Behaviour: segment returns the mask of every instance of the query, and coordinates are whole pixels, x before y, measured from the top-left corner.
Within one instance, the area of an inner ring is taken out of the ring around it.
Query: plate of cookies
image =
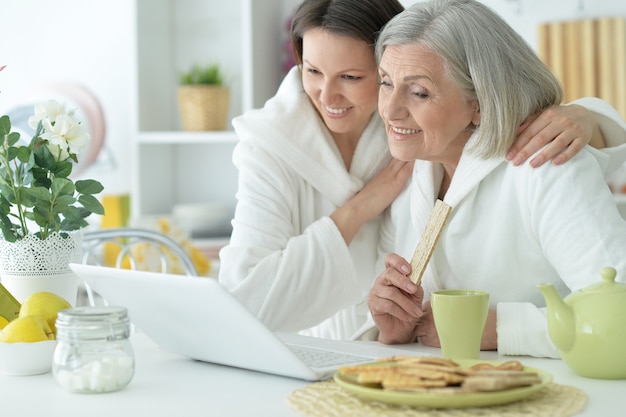
[[[438,408],[459,408],[489,406],[509,403],[523,399],[542,389],[552,381],[552,376],[545,371],[525,366],[520,362],[515,360],[503,362],[478,360],[451,360],[437,357],[396,355],[365,364],[340,367],[334,376],[335,382],[350,393],[365,399],[379,401],[392,404]]]

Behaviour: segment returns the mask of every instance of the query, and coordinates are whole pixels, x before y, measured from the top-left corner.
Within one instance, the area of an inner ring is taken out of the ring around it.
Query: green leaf
[[[4,115],[0,117],[0,135],[4,136],[9,134],[11,130],[11,123],[9,117],[6,115]]]
[[[89,195],[97,194],[103,191],[104,188],[100,182],[93,180],[79,180],[75,182],[76,191],[82,194],[91,194]]]
[[[53,208],[53,213],[58,214],[63,213],[66,209],[67,207],[72,205],[76,202],[76,198],[73,197],[73,195],[61,195],[55,199],[55,202]]]
[[[29,148],[25,146],[20,146],[22,147],[17,148],[17,158],[23,163],[28,163],[31,158],[32,153],[30,149],[31,148]],[[14,149],[16,148],[12,148],[10,149]]]
[[[51,201],[52,196],[49,190],[43,187],[31,187],[29,188],[22,188],[19,190],[20,196],[24,206],[28,207],[32,207],[44,204],[49,206]]]
[[[98,199],[93,196],[88,194],[83,195],[79,196],[78,200],[83,206],[86,209],[93,213],[103,215],[104,213],[104,209],[102,205],[98,200]]]
[[[7,215],[7,213],[1,213],[0,216],[0,221],[3,225],[5,228],[9,228],[9,229],[13,227],[13,225],[11,221]]]
[[[63,215],[64,219],[64,220],[71,221],[79,221],[85,217],[81,208],[73,206],[66,206],[61,214]]]
[[[92,213],[84,209],[73,206],[69,206],[63,214],[64,218],[60,224],[60,228],[67,231],[76,230],[88,226],[88,222],[84,219]]]
[[[52,194],[56,196],[63,195],[73,195],[76,188],[70,179],[64,178],[59,178],[55,177],[51,184],[51,188]]]
[[[60,224],[60,229],[62,230],[69,231],[78,230],[81,228],[88,226],[89,224],[86,220],[82,219],[78,220],[71,220],[64,219]]]
[[[15,195],[12,189],[10,188],[3,181],[1,182],[0,183],[0,194],[4,200],[11,203],[15,203]]]
[[[34,179],[33,175],[32,170],[28,169],[30,170],[25,171],[25,172],[22,178],[22,185],[25,186],[29,186],[33,183]]]
[[[51,180],[48,176],[48,171],[40,168],[34,165],[30,171],[33,178],[34,185],[43,187],[49,189],[51,186]]]
[[[47,171],[52,172],[55,170],[56,165],[56,161],[53,155],[50,151],[47,146],[40,146],[35,149],[34,154],[35,161],[36,165]]]
[[[72,163],[68,161],[58,161],[54,170],[53,171],[55,177],[67,178],[71,173],[72,171]]]
[[[4,239],[7,241],[12,243],[17,241],[17,235],[14,233],[13,233],[12,229],[8,229],[7,227],[2,227],[2,231]]]
[[[50,209],[49,211],[49,206],[43,205],[33,207],[33,220],[36,222],[38,226],[43,227],[47,227],[50,222],[51,218]]]
[[[17,132],[12,132],[8,134],[7,141],[8,145],[11,146],[15,145],[19,140],[20,138],[20,134]]]
[[[9,214],[11,210],[11,205],[6,199],[2,198],[0,200],[0,216],[4,215],[5,216]]]
[[[12,146],[8,148],[7,153],[7,159],[8,161],[12,161],[17,157],[20,149]]]

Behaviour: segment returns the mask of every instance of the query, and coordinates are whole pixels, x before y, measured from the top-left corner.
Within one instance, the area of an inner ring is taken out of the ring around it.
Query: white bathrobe
[[[220,280],[254,314],[273,330],[297,331],[316,336],[348,340],[365,321],[368,311],[366,299],[373,282],[382,269],[375,267],[380,218],[365,224],[348,247],[335,224],[328,216],[361,189],[390,159],[384,128],[379,116],[374,115],[359,141],[349,173],[346,169],[337,147],[303,90],[298,69],[294,68],[286,77],[274,98],[270,99],[262,109],[254,110],[234,119],[233,124],[240,140],[234,151],[233,160],[239,171],[238,200],[230,243],[220,251]]]
[[[497,310],[498,351],[502,354],[558,357],[558,353],[549,339],[543,298],[536,286],[541,283],[552,282],[563,295],[601,281],[600,270],[606,266],[616,267],[618,281],[626,282],[626,223],[620,215],[604,177],[626,159],[626,144],[602,151],[587,147],[566,164],[558,166],[549,163],[539,168],[531,168],[527,162],[518,168],[501,158],[483,160],[464,152],[460,160],[444,200],[453,208],[422,281],[426,297],[434,290],[445,288],[466,288],[488,290],[491,308]],[[412,184],[394,201],[391,212],[392,223],[383,226],[385,252],[394,250],[409,260],[433,209],[443,173],[441,165],[419,160],[415,167]],[[623,143],[626,126],[617,113],[602,101],[591,99],[584,102],[589,108],[612,116],[618,125],[604,125],[605,134],[612,144]]]
[[[298,70],[294,68],[286,77],[275,96],[261,109],[250,111],[232,121],[240,140],[233,153],[233,162],[239,171],[238,200],[230,243],[220,253],[220,281],[255,315],[271,329],[277,331],[296,331],[311,335],[336,339],[352,339],[368,318],[367,295],[375,279],[383,269],[382,261],[376,261],[381,221],[380,217],[365,225],[347,247],[335,224],[328,216],[361,189],[390,159],[384,127],[379,117],[375,114],[360,139],[349,173],[346,169],[337,147],[303,90]],[[625,142],[620,135],[617,143]]]

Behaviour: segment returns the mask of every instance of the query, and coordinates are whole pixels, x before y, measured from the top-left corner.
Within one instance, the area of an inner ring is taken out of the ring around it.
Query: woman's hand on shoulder
[[[541,113],[529,116],[517,131],[518,137],[506,155],[506,159],[516,165],[520,165],[541,148],[546,146],[537,156],[530,161],[531,166],[538,167],[550,160],[557,165],[567,162],[588,144],[598,148],[606,147],[597,122],[592,113],[584,107],[572,104],[570,105],[552,106]]]
[[[405,162],[392,159],[387,166],[373,178],[355,195],[342,206],[333,212],[330,216],[337,226],[347,244],[350,244],[353,238],[363,225],[380,214],[391,204],[404,188],[412,173],[414,162]]]
[[[359,200],[359,204],[365,204],[368,210],[368,217],[373,218],[380,214],[386,208],[391,204],[404,188],[413,171],[414,161],[406,162],[392,158],[388,165],[369,181],[357,195]]]
[[[423,297],[423,289],[412,282],[408,277],[410,270],[410,265],[405,259],[396,254],[388,254],[385,260],[386,269],[376,280],[370,291],[368,299],[368,306],[379,331],[378,341],[388,344],[411,342],[415,340],[415,329],[422,314],[421,306]]]

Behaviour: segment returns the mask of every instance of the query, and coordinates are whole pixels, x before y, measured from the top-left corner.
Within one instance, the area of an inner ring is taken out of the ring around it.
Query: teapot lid
[[[581,292],[588,293],[602,293],[609,292],[613,293],[618,292],[626,292],[626,284],[615,282],[616,274],[615,268],[609,267],[602,268],[600,273],[603,281],[589,286],[581,290]]]

